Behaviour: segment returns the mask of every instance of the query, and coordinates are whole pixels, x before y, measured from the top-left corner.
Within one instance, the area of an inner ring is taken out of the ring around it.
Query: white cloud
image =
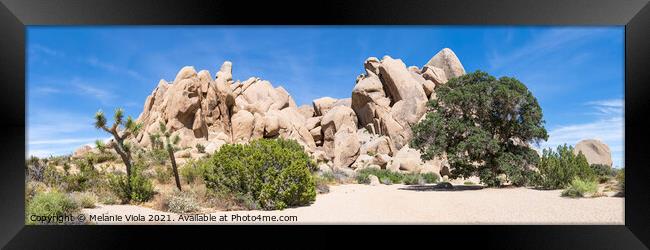
[[[48,86],[39,86],[34,88],[34,92],[36,93],[43,94],[54,94],[64,92],[60,89]]]
[[[86,96],[91,96],[95,98],[104,104],[108,104],[117,96],[109,90],[90,86],[92,85],[82,81],[78,78],[73,79],[73,85],[80,91],[79,94]]]
[[[90,65],[113,73],[126,75],[138,80],[144,81],[145,79],[141,74],[136,71],[126,68],[121,67],[114,64],[103,62],[96,58],[92,57],[88,58],[86,58],[82,60],[84,62]]]
[[[515,65],[521,65],[523,61],[533,61],[537,59],[546,57],[550,54],[566,48],[568,44],[576,45],[583,41],[588,41],[593,37],[603,33],[603,30],[583,29],[578,30],[571,28],[561,28],[559,29],[554,29],[540,33],[534,37],[526,44],[516,49],[512,49],[503,53],[499,53],[493,50],[488,56],[488,63],[493,70],[505,67],[511,67]]]
[[[28,142],[29,145],[48,145],[67,144],[75,144],[93,142],[97,139],[95,138],[66,138],[64,139],[44,140],[37,140]]]
[[[30,44],[28,48],[31,53],[41,53],[50,56],[64,56],[64,53],[61,52],[51,48],[44,46],[40,44]]]

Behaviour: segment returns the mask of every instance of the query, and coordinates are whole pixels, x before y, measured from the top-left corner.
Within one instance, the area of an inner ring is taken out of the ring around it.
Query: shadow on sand
[[[433,185],[410,185],[402,188],[398,188],[401,190],[420,191],[460,191],[479,190],[484,188],[483,186],[477,185],[456,185],[449,187],[451,186]]]

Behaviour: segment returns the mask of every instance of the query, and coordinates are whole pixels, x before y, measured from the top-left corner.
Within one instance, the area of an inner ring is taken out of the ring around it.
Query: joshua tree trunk
[[[180,180],[177,167],[173,150],[171,150],[171,148],[167,150],[170,156],[172,166],[175,179],[176,185],[180,192],[181,191],[182,191]]]
[[[123,141],[120,137],[116,132],[112,132],[116,142],[115,149],[115,150],[120,156],[124,163],[126,168],[127,178],[127,186],[130,187],[131,168],[132,168],[130,153],[125,150],[124,151],[124,146]]]

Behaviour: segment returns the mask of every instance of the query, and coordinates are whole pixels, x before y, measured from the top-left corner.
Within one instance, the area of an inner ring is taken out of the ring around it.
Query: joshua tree
[[[131,135],[137,136],[142,126],[143,125],[136,123],[130,115],[124,123],[124,116],[122,108],[115,109],[114,122],[111,127],[107,127],[107,121],[103,111],[99,110],[95,115],[95,126],[97,129],[101,129],[111,134],[114,138],[111,145],[120,156],[126,167],[127,177],[127,187],[131,187],[130,183],[132,163],[131,146],[125,139]]]
[[[164,146],[170,158],[177,188],[182,191],[180,180],[176,163],[175,159],[174,152],[178,150],[178,147],[176,146],[180,140],[178,135],[171,136],[171,131],[168,130],[165,123],[159,121],[160,132],[164,138]]]
[[[163,144],[159,137],[161,137],[159,133],[150,133],[149,136],[151,144],[152,149],[156,149],[163,148],[162,144]]]
[[[99,139],[95,141],[96,148],[102,153],[104,153],[106,149],[106,147],[105,143],[101,140],[100,141]]]

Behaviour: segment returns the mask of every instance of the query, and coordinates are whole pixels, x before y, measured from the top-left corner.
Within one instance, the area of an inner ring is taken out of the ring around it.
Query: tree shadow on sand
[[[436,184],[437,185],[410,185],[402,188],[398,188],[401,190],[418,191],[462,191],[479,190],[484,188],[483,186],[477,185],[454,185],[452,186]]]

